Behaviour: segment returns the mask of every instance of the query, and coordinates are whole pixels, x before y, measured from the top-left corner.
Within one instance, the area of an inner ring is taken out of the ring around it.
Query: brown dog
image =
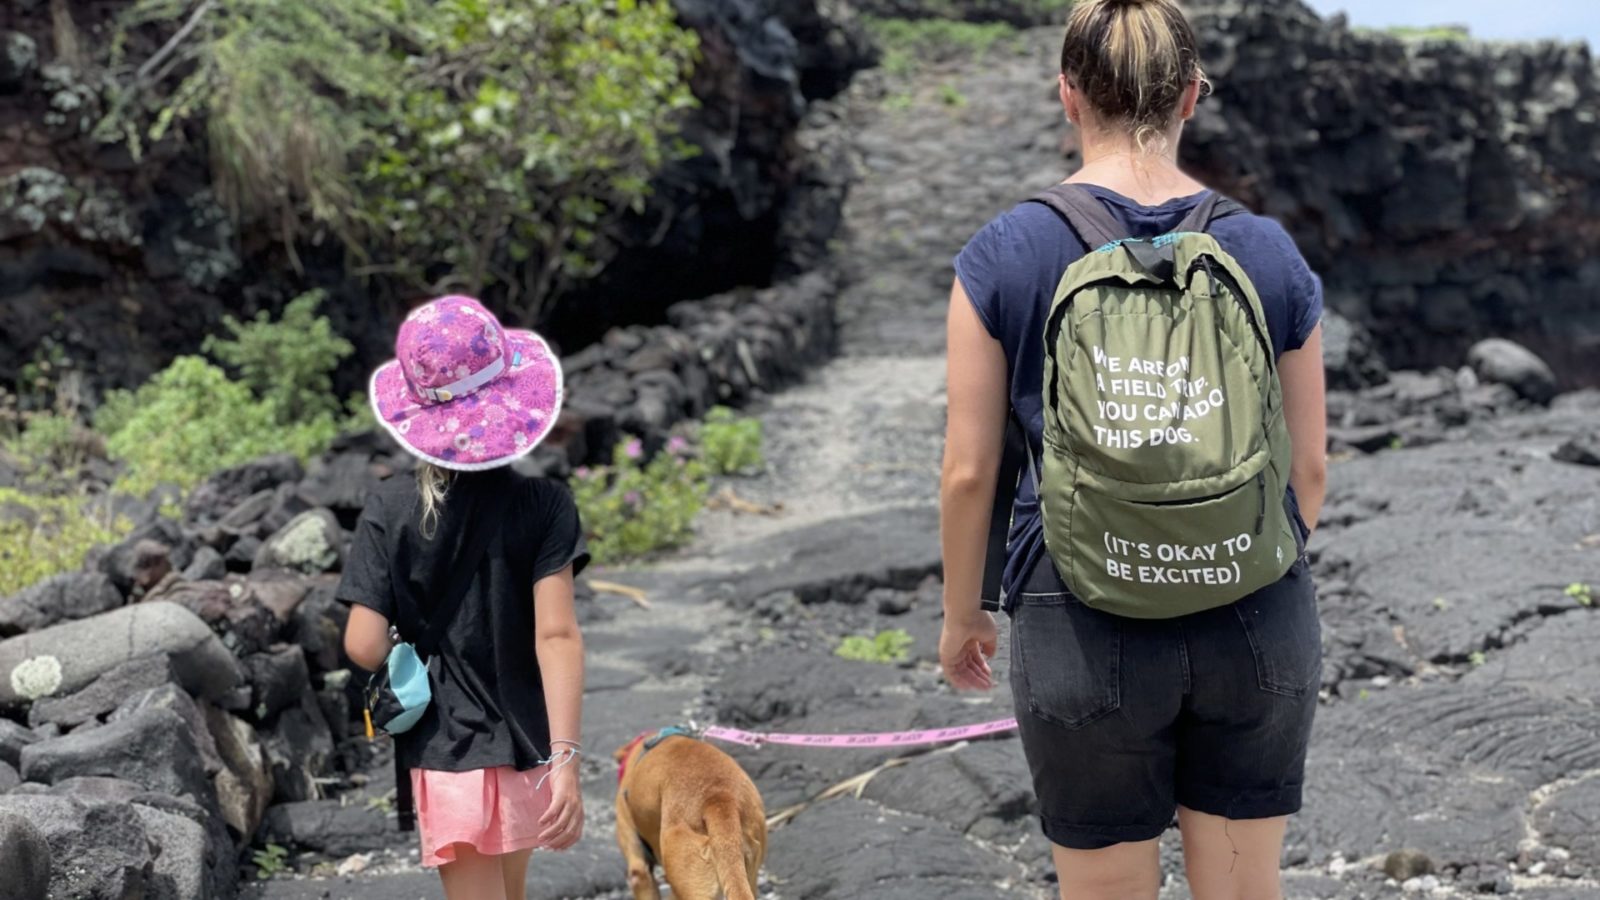
[[[766,851],[767,830],[763,803],[758,789],[736,761],[709,743],[669,730],[641,735],[615,753],[620,768],[617,796],[617,841],[628,866],[630,884],[635,900],[660,900],[653,866],[658,860],[677,900],[753,900]]]

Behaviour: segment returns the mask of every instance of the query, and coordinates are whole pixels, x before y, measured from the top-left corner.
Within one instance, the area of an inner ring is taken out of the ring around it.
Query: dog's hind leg
[[[706,836],[685,825],[664,826],[661,838],[661,860],[666,880],[671,887],[674,900],[716,900],[724,896],[713,860],[711,846]],[[729,891],[728,898],[740,898],[741,894]]]
[[[616,804],[617,815],[616,836],[619,848],[627,864],[629,885],[635,900],[660,900],[660,893],[655,877],[654,868],[649,859],[647,847],[634,822],[630,811],[624,799],[619,797]]]

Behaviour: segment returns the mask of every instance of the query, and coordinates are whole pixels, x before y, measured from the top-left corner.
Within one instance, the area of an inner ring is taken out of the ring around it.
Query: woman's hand
[[[940,658],[943,674],[956,690],[987,690],[993,687],[992,671],[988,659],[995,655],[997,644],[997,629],[993,616],[982,610],[958,617],[946,615],[940,639]]]
[[[541,845],[551,850],[564,850],[573,846],[582,837],[584,822],[584,810],[579,778],[577,760],[573,760],[553,770],[549,776],[551,787],[551,804],[541,819]]]

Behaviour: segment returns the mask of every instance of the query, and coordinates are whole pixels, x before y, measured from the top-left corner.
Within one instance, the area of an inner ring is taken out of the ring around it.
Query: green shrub
[[[117,489],[142,497],[162,483],[171,483],[187,490],[212,472],[270,453],[291,452],[305,458],[322,451],[340,429],[341,421],[325,412],[312,419],[288,424],[281,423],[276,405],[256,398],[248,388],[199,356],[182,356],[135,391],[109,398],[99,421],[114,428],[107,434],[107,447],[113,457],[126,463],[128,468]]]
[[[1462,41],[1471,39],[1470,30],[1464,25],[1444,25],[1442,26],[1394,26],[1382,29],[1383,33],[1402,40],[1413,41]]]
[[[702,458],[713,473],[725,475],[736,474],[758,469],[764,464],[763,449],[763,425],[757,417],[740,417],[728,407],[716,406],[709,411],[699,429],[699,439]]]
[[[258,880],[269,880],[289,870],[288,858],[290,852],[284,847],[274,843],[267,843],[260,849],[253,851],[251,858],[253,863],[256,867]]]
[[[1581,607],[1593,607],[1595,600],[1593,587],[1586,583],[1573,583],[1565,589],[1564,594],[1577,602]]]
[[[85,512],[82,496],[53,497],[0,488],[0,596],[10,595],[40,580],[60,573],[80,570],[88,551],[98,545],[115,542],[132,529],[126,520],[112,520]]]
[[[342,404],[333,393],[333,375],[340,362],[355,352],[352,343],[335,333],[327,317],[315,314],[325,295],[320,289],[296,297],[286,305],[281,319],[274,322],[264,310],[251,322],[241,323],[232,316],[224,316],[223,325],[234,337],[225,340],[212,335],[204,341],[203,350],[218,361],[238,371],[244,384],[276,409],[278,421],[285,424],[339,414]]]
[[[870,637],[855,635],[844,637],[834,651],[837,656],[847,659],[884,664],[898,663],[907,659],[913,642],[912,637],[902,629],[892,629],[879,632],[876,636]]]
[[[705,465],[693,456],[685,443],[677,442],[673,451],[659,453],[646,463],[641,443],[636,439],[623,442],[615,448],[611,466],[579,469],[572,479],[573,490],[595,562],[610,563],[679,546],[692,538],[694,521],[704,506],[709,489]]]
[[[1015,28],[1002,22],[975,23],[942,18],[907,19],[866,17],[864,21],[869,32],[883,52],[880,66],[892,75],[908,75],[927,63],[962,58],[983,57],[1003,41],[1013,40],[1019,34]]]
[[[71,480],[90,458],[104,454],[103,440],[73,414],[53,413],[23,414],[21,433],[6,443],[7,449],[36,476],[47,480],[62,479]]]
[[[236,216],[254,216],[281,229],[286,243],[309,225],[338,235],[362,270],[396,279],[407,292],[503,284],[514,305],[535,314],[565,278],[585,276],[605,260],[605,228],[626,209],[642,205],[650,175],[682,148],[674,142],[678,113],[694,103],[687,79],[699,47],[694,33],[677,25],[669,0],[390,0],[362,3],[339,0],[216,0],[200,15],[184,0],[135,0],[121,19],[112,68],[133,68],[121,51],[134,28],[181,35],[166,58],[139,60],[140,77],[129,77],[97,132],[138,149],[188,121],[203,124],[220,192]]]

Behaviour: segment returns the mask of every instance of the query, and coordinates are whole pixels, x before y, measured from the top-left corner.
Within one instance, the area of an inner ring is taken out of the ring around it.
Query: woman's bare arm
[[[987,332],[958,279],[952,289],[948,318],[947,431],[941,481],[941,532],[946,617],[979,613],[988,534],[1009,408],[1006,359],[1002,345]]]
[[[1315,529],[1325,500],[1327,479],[1327,421],[1324,367],[1322,345],[1322,326],[1318,325],[1302,348],[1285,353],[1280,359],[1279,370],[1287,422],[1293,445],[1291,481],[1302,516],[1309,528]]]

